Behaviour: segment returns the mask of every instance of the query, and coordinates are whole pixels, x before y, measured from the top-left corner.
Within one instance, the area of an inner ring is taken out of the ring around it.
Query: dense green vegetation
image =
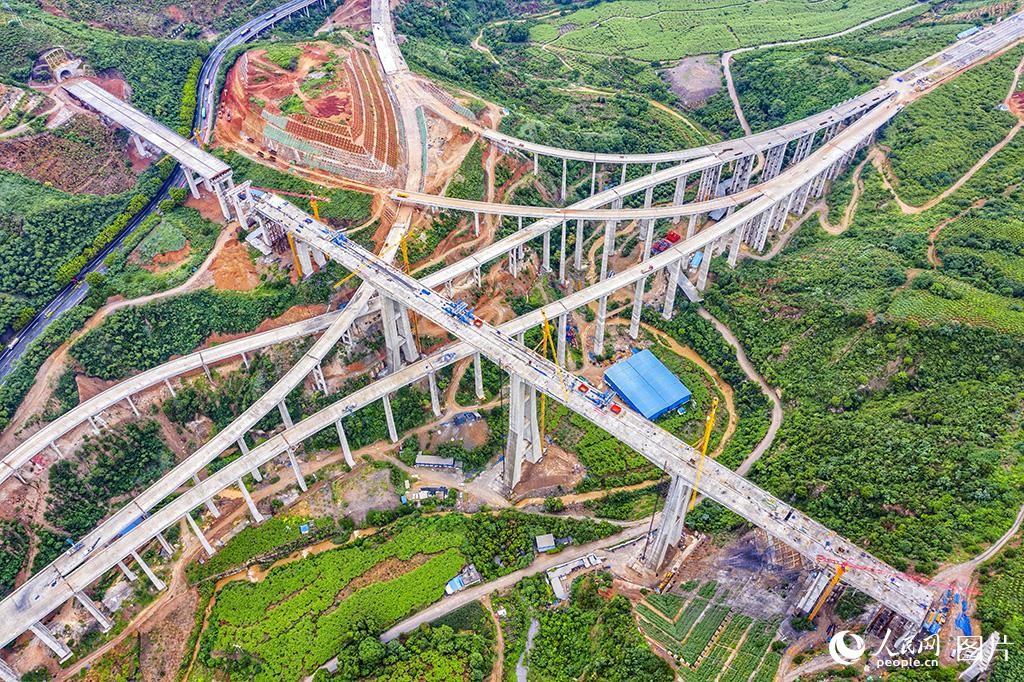
[[[29,542],[29,537],[24,525],[17,521],[0,520],[0,597],[6,596],[13,589],[16,577],[23,567],[28,554]]]
[[[194,59],[205,56],[208,49],[206,43],[127,36],[98,29],[50,14],[24,0],[10,0],[9,4],[21,21],[7,23],[0,35],[0,82],[23,83],[28,79],[33,64],[40,54],[49,48],[59,45],[84,58],[88,66],[100,72],[108,70],[122,74],[132,89],[132,103],[140,109],[174,128],[178,126],[182,95]]]
[[[11,329],[16,331],[29,322],[33,315],[76,275],[89,257],[112,239],[158,190],[162,181],[161,172],[171,170],[168,164],[159,169],[148,172],[134,191],[103,197],[89,195],[73,196],[43,185],[16,174],[0,170],[0,330]]]
[[[313,196],[327,198],[327,202],[318,202],[318,210],[321,218],[338,227],[348,227],[365,221],[370,215],[372,204],[372,196],[361,192],[337,188],[327,188],[254,162],[232,151],[227,153],[217,152],[232,168],[236,182],[251,180],[254,186],[298,193],[308,193]],[[298,197],[286,196],[285,198],[306,212],[312,213],[312,209],[308,200]]]
[[[553,598],[550,588],[542,576],[527,578],[520,582],[509,596],[495,601],[495,605],[504,606],[510,615],[504,624],[506,680],[515,679],[515,662],[525,648],[526,633],[532,620],[538,620],[539,629],[524,662],[528,669],[530,678],[562,682],[581,679],[606,680],[610,682],[669,682],[674,678],[669,665],[653,653],[638,631],[632,616],[630,602],[624,596],[603,597],[599,591],[610,587],[611,575],[604,573],[584,575],[573,583],[570,604],[557,609],[546,608]]]
[[[344,675],[349,678],[379,673],[379,665],[387,655],[375,637],[392,623],[442,596],[444,584],[467,562],[474,562],[488,580],[532,561],[531,540],[536,533],[551,532],[585,542],[617,531],[608,525],[507,512],[496,516],[483,513],[468,517],[455,514],[428,517],[412,516],[354,543],[276,568],[259,583],[231,583],[219,594],[201,641],[200,661],[204,666],[241,672],[255,680],[293,678],[307,674],[339,652]],[[478,643],[462,642],[457,658],[475,671],[486,672],[487,667],[474,654],[483,655]],[[422,663],[413,647],[406,652],[392,652],[394,663],[413,668]]]
[[[73,458],[56,461],[49,469],[49,492],[45,517],[50,524],[76,539],[88,532],[106,515],[112,505],[120,506],[118,498],[139,489],[156,479],[173,464],[173,455],[161,438],[159,423],[150,420],[139,422],[131,422],[119,428],[107,431],[96,437],[88,437],[76,451]],[[80,462],[88,463],[84,471]]]
[[[396,12],[397,29],[411,38],[401,48],[410,65],[443,82],[449,82],[502,103],[512,111],[502,122],[504,132],[554,145],[597,151],[652,151],[698,145],[712,139],[705,130],[682,117],[656,109],[647,98],[670,101],[668,89],[651,68],[624,58],[610,60],[603,57],[568,65],[552,53],[524,44],[525,34],[513,25],[485,30],[485,42],[501,63],[497,63],[469,46],[474,36],[488,21],[508,15],[514,7],[503,0],[461,0],[441,6],[419,0],[402,5]],[[589,180],[589,167],[570,162],[570,179]],[[606,89],[595,93],[577,89],[580,82]],[[542,9],[547,3],[533,4],[531,10]]]
[[[755,132],[800,119],[867,91],[877,85],[878,81],[938,51],[955,40],[955,34],[968,26],[964,24],[932,24],[931,13],[920,19],[915,16],[928,11],[928,5],[920,4],[913,10],[842,37],[808,44],[756,50],[735,55],[731,70],[745,116]],[[742,134],[727,91],[723,88],[692,114],[710,128],[732,138]]]
[[[561,51],[598,55],[625,56],[644,61],[672,60],[691,55],[723,52],[734,48],[831,34],[911,4],[905,0],[864,0],[853,4],[840,1],[780,0],[770,3],[721,0],[710,2],[695,0],[644,0],[628,2],[620,0],[598,4],[533,24],[529,33],[530,39]]]
[[[230,333],[247,332],[256,328],[264,319],[278,316],[294,304],[325,303],[331,295],[332,271],[328,268],[297,286],[291,286],[283,276],[265,284],[252,292],[200,290],[117,311],[105,319],[101,325],[88,332],[71,347],[70,354],[88,374],[107,379],[122,378],[137,370],[147,369],[166,361],[173,355],[191,353],[213,332]]]
[[[163,213],[150,215],[123,245],[105,259],[109,271],[105,279],[97,284],[104,294],[119,294],[127,298],[135,298],[175,287],[185,282],[203,262],[215,244],[221,227],[202,217],[196,209],[179,207]],[[154,267],[154,259],[162,254],[181,250],[188,246],[188,256],[170,267]]]
[[[477,140],[470,148],[456,173],[449,182],[445,192],[445,196],[463,199],[481,201],[485,200],[485,183],[483,161],[483,144]]]
[[[709,682],[719,676],[725,682],[743,682],[756,673],[756,680],[773,680],[781,658],[770,649],[778,626],[777,622],[758,621],[732,610],[715,598],[717,586],[712,582],[702,584],[696,595],[686,598],[675,595],[652,595],[636,606],[640,626],[647,635],[658,642],[678,660],[685,662],[687,666],[677,671],[686,682]]]
[[[1011,643],[1006,648],[1009,659],[1004,661],[1002,655],[996,656],[991,677],[992,682],[1010,682],[1024,677],[1024,650],[1019,646],[1024,637],[1024,557],[1018,545],[1003,550],[997,558],[983,565],[979,573],[981,594],[977,599],[976,614],[982,623],[982,631],[986,636],[993,631],[997,631]]]
[[[1024,53],[1019,47],[992,61],[974,68],[906,107],[885,130],[880,142],[890,148],[888,157],[897,181],[896,189],[901,198],[912,204],[919,204],[949,186],[962,175],[990,148],[1005,136],[1017,120],[1014,115],[998,108],[1007,95],[1014,71]]]
[[[806,224],[780,257],[766,263],[748,262],[733,272],[722,266],[705,304],[738,334],[752,360],[786,399],[787,414],[773,448],[754,466],[753,478],[784,499],[791,499],[822,522],[901,568],[912,562],[920,572],[932,572],[937,561],[963,553],[971,554],[998,537],[1009,525],[1022,500],[1018,465],[1024,446],[1021,419],[1015,408],[1022,390],[1024,316],[1015,300],[977,290],[950,271],[939,278],[910,269],[925,267],[926,234],[935,225],[983,200],[986,219],[997,220],[1015,216],[1021,205],[1020,191],[1005,193],[1005,178],[1017,175],[1024,166],[1024,147],[1012,143],[949,200],[922,214],[906,217],[896,207],[872,170],[865,173],[865,189],[851,228],[840,238],[829,237],[814,224]]]

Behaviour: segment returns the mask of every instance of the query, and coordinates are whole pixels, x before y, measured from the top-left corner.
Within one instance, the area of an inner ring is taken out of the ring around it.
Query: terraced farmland
[[[745,0],[619,0],[581,9],[533,26],[530,31],[530,39],[572,52],[630,57],[646,61],[669,60],[697,54],[716,53],[739,47],[828,35],[912,4],[909,0],[860,0],[853,4],[840,0]]]
[[[691,598],[674,595],[652,595],[636,606],[639,625],[645,636],[672,655],[680,664],[678,672],[680,678],[688,682],[764,682],[773,680],[781,660],[780,656],[769,650],[779,623],[757,620],[733,610],[722,602],[723,594],[716,594],[717,586],[712,582],[704,584]]]

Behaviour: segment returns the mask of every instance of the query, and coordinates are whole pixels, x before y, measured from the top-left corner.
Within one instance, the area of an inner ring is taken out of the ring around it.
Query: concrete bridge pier
[[[701,174],[698,188],[697,201],[706,201],[715,196],[721,173],[723,163],[715,166],[704,169]]]
[[[306,492],[308,488],[303,474],[295,454],[294,448],[290,447],[287,450],[287,456],[289,460],[289,463],[293,471],[300,489],[302,492]]]
[[[174,551],[172,546],[170,544],[166,539],[162,533],[158,533],[156,536],[157,539],[165,556],[169,558],[173,556]]]
[[[682,271],[685,261],[685,256],[668,265],[666,269],[668,280],[662,312],[662,317],[667,320],[672,318],[674,313],[674,299],[679,285],[680,279],[683,275]],[[639,319],[637,323],[639,326]]]
[[[510,374],[509,401],[509,426],[503,472],[504,480],[510,490],[514,489],[521,478],[523,460],[535,463],[540,461],[542,454],[542,445],[540,441],[539,425],[537,419],[537,393],[535,387],[526,383],[521,377],[515,374]]]
[[[766,182],[777,177],[781,171],[785,158],[785,154],[788,146],[788,142],[773,146],[767,153],[765,163],[760,175],[760,182]]]
[[[698,214],[691,214],[689,217],[687,226],[686,235],[686,239],[691,238],[696,232],[697,223],[698,219]]]
[[[304,242],[295,238],[295,244],[296,252],[302,273],[303,280],[313,274],[313,266],[310,254],[310,247]]]
[[[606,220],[605,225],[604,242],[602,250],[602,257],[600,275],[599,281],[603,281],[607,278],[609,259],[615,250],[615,235],[618,223],[616,220]],[[621,209],[621,198],[612,203],[612,209]]]
[[[282,400],[277,406],[281,417],[286,428],[288,429],[292,429],[294,425],[287,406],[286,401]]]
[[[402,365],[402,355],[408,362],[415,362],[419,356],[412,333],[407,310],[397,302],[387,297],[381,297],[381,311],[385,340],[387,363],[390,374],[396,372]]]
[[[810,154],[816,131],[813,131],[798,139],[794,153],[790,161],[790,167],[797,165],[806,159]]]
[[[621,168],[620,185],[626,184],[627,173],[627,169],[628,165],[627,163],[623,163]]]
[[[574,249],[574,268],[578,271],[582,270],[583,260],[584,223],[583,218],[578,218],[576,221],[576,233]]]
[[[733,179],[730,185],[728,193],[733,194],[746,190],[749,186],[755,159],[755,155],[749,155],[738,160],[733,174]]]
[[[57,657],[59,662],[63,662],[71,658],[73,654],[66,644],[55,637],[51,631],[39,621],[30,626],[30,631],[52,651]]]
[[[438,389],[435,373],[430,371],[427,376],[432,412],[436,418],[441,416],[441,410],[439,402]]]
[[[559,257],[559,271],[558,278],[560,282],[564,284],[566,281],[566,256],[567,234],[567,222],[563,219],[561,223]]]
[[[137,578],[136,574],[130,570],[123,560],[117,561],[117,566],[120,568],[126,579],[130,582],[135,582]]]
[[[484,401],[486,397],[483,384],[482,369],[482,361],[480,353],[475,353],[473,357],[474,386],[476,398],[480,401]]]
[[[728,261],[730,267],[736,268],[741,244],[744,236],[752,221],[748,221],[743,224],[734,230],[731,236],[729,248]]]
[[[565,203],[567,196],[567,159],[562,157],[562,166],[561,185],[560,198],[561,202]]]
[[[644,208],[650,208],[653,202],[653,198],[655,187],[655,185],[649,185],[645,190],[644,204]],[[651,164],[651,169],[650,173],[653,174],[657,171],[657,162]]]
[[[642,311],[644,293],[646,288],[647,277],[646,275],[636,282],[634,291],[633,306],[629,331],[630,338],[636,339],[638,336]],[[644,237],[644,244],[641,258],[641,262],[646,262],[650,257],[655,229],[655,220],[651,219],[646,221],[646,227],[642,230]]]
[[[550,237],[550,231],[544,231],[542,238],[542,261],[541,268],[543,272],[547,273],[551,272],[550,254],[551,250]]]
[[[697,290],[702,292],[705,290],[710,269],[710,264],[713,256],[714,244],[708,244],[704,249],[702,259],[698,270],[696,286]]]
[[[249,509],[250,513],[253,518],[255,524],[263,523],[264,517],[258,510],[242,479],[238,479],[237,484]]]
[[[102,632],[107,632],[113,627],[113,623],[84,592],[79,591],[74,593],[77,600],[93,618],[99,625]]]
[[[680,206],[684,204],[685,200],[685,193],[688,176],[686,175],[681,175],[676,179],[672,202],[673,206]],[[674,226],[681,221],[681,216],[675,216],[672,220]]]
[[[313,367],[312,374],[316,388],[325,394],[329,394],[327,383],[320,363],[319,362]]]
[[[176,397],[176,392],[172,385],[168,379],[164,379],[164,383],[170,394],[172,398]]]
[[[558,316],[557,323],[556,356],[557,364],[561,367],[565,367],[566,355],[566,350],[569,312]]]
[[[690,497],[690,488],[680,476],[674,475],[671,481],[658,532],[652,544],[648,547],[644,557],[644,563],[647,568],[657,571],[664,561],[670,547],[676,546],[681,538]]]
[[[249,453],[249,449],[245,441],[244,433],[236,441],[240,451],[243,456],[247,456]],[[262,482],[263,478],[258,466],[254,466],[250,472],[254,479],[257,483]]]
[[[596,188],[596,183],[597,163],[595,160],[592,164],[592,168],[590,188],[590,196],[594,195]]]
[[[185,517],[191,529],[199,541],[204,550],[208,556],[212,556],[215,553],[213,548],[190,513],[185,515]]]
[[[479,236],[480,230],[480,215],[478,211],[474,211],[473,215],[474,217],[474,236]]]
[[[594,342],[594,354],[601,355],[604,351],[604,338],[607,313],[607,296],[603,296],[599,298],[599,304],[596,319]]]
[[[384,395],[382,399],[389,436],[393,443],[397,443],[399,440],[389,395]]]
[[[200,194],[196,180],[194,175],[190,169],[184,166],[182,166],[183,171],[191,194],[194,199],[200,199]]]
[[[346,463],[350,468],[355,466],[355,462],[347,438],[343,425],[342,420],[338,419],[335,423],[336,429],[340,444]]]
[[[131,554],[136,563],[144,572],[157,591],[163,591],[166,587],[165,583],[157,576],[142,558],[134,549]]]
[[[0,681],[5,682],[21,682],[21,679],[15,671],[11,668],[0,658]]]
[[[217,505],[213,504],[213,500],[209,498],[203,501],[206,503],[206,508],[214,518],[220,518],[220,513],[217,509]],[[193,475],[193,483],[197,485],[200,483],[199,476]]]
[[[533,175],[539,175],[539,160],[538,155],[535,151],[533,154]]]

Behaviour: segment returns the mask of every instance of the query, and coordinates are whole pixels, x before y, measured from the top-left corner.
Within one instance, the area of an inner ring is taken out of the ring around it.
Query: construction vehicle
[[[673,231],[669,231],[664,238],[672,244],[679,242],[681,240],[681,236],[677,233]]]
[[[688,507],[688,511],[692,511],[696,504],[698,489],[706,458],[711,435],[719,403],[719,398],[713,398],[710,410],[706,418],[705,429],[699,448],[701,454]]]
[[[652,245],[651,249],[653,254],[658,254],[663,252],[669,248],[672,244],[669,240],[665,239],[657,239]]]

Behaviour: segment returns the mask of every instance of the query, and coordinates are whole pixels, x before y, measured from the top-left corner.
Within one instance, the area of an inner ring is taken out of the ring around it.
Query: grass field
[[[750,0],[738,2],[730,0],[620,0],[582,9],[536,25],[530,29],[530,40],[571,51],[614,56],[625,56],[646,61],[670,60],[698,54],[716,53],[740,47],[826,35],[840,31],[872,18],[914,4],[905,0],[861,0],[853,4],[839,0]]]

